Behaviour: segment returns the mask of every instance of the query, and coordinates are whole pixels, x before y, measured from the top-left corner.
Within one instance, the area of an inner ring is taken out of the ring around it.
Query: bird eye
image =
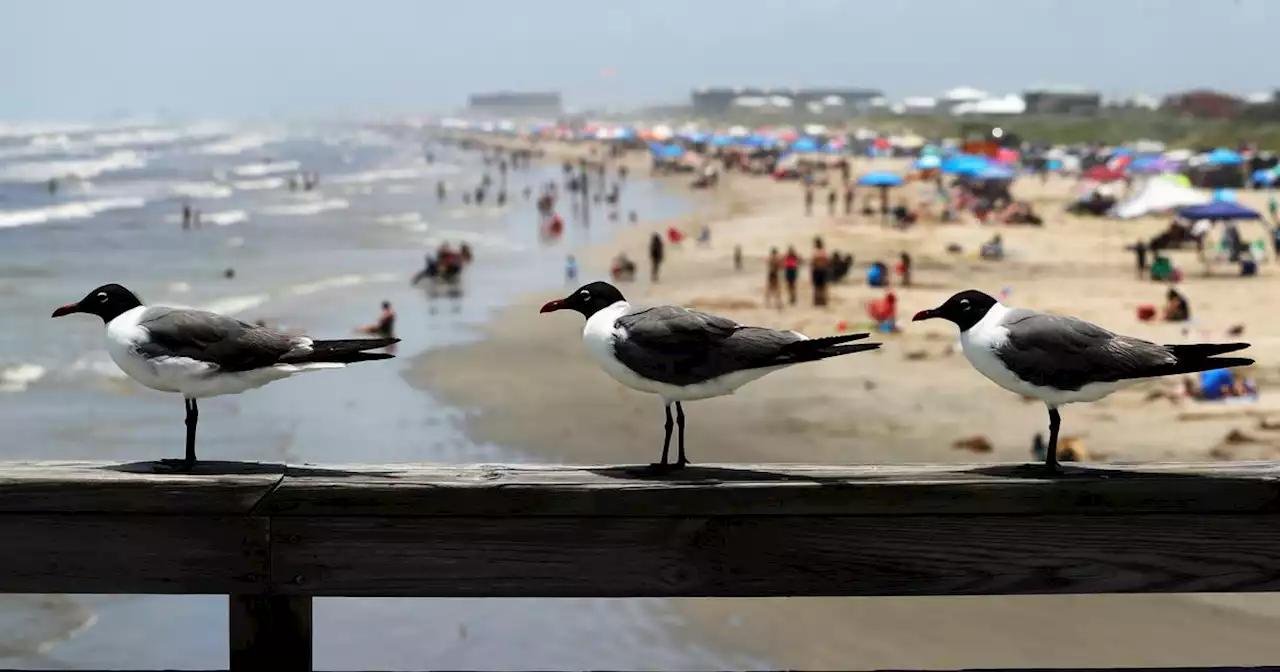
[[[580,296],[585,299],[590,299],[590,292],[585,290],[580,292]]]
[[[108,301],[108,295],[104,292],[99,292],[96,296],[100,302],[104,303]]]

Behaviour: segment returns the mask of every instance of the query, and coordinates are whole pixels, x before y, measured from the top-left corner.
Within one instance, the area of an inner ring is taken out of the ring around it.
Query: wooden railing
[[[152,463],[0,463],[0,593],[229,594],[230,662],[232,670],[311,670],[311,597],[689,597],[971,595],[1078,593],[1241,592],[1280,591],[1280,463],[1071,467],[1064,477],[1046,481],[1035,467],[1012,465],[958,466],[890,466],[702,465],[659,479],[634,468],[479,465],[304,465],[205,463],[189,474],[167,472]]]

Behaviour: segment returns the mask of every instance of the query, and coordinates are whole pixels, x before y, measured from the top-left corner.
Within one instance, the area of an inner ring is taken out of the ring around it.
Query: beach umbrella
[[[923,170],[930,170],[940,168],[942,164],[941,158],[936,155],[926,155],[917,159],[913,164],[915,168]]]
[[[1218,148],[1209,153],[1206,158],[1206,162],[1213,164],[1226,165],[1236,165],[1242,163],[1243,158],[1238,152],[1225,148]]]
[[[977,155],[959,154],[947,158],[941,163],[941,168],[944,173],[963,175],[972,175],[990,165],[990,161],[985,157]]]
[[[671,144],[663,146],[659,151],[658,154],[665,158],[679,158],[685,156],[685,149],[677,145]]]
[[[1186,207],[1178,210],[1178,216],[1191,220],[1228,220],[1261,219],[1261,215],[1256,211],[1233,202],[1225,201],[1214,201],[1207,204]]]
[[[730,136],[722,135],[716,135],[711,138],[710,144],[717,147],[725,147],[734,144],[735,138]]]
[[[818,151],[819,147],[816,141],[812,138],[807,136],[796,139],[790,146],[791,151],[798,153],[809,153]]]
[[[972,174],[973,178],[981,180],[1005,181],[1014,179],[1016,176],[1016,171],[1012,168],[1006,165],[1000,164],[992,164],[978,170],[978,171]]]
[[[863,186],[886,187],[899,186],[904,183],[904,178],[895,173],[884,171],[879,171],[866,174],[859,178],[857,183]]]

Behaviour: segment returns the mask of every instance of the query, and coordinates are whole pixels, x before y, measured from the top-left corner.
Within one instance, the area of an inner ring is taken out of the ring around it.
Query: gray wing
[[[1176,362],[1176,358],[1166,347],[1140,339],[1119,335],[1080,319],[1019,309],[1011,311],[1005,322],[1009,330],[1008,341],[997,349],[998,356],[1011,371],[1031,384],[1065,390],[1078,390],[1089,383],[1110,382],[1156,375]]]
[[[214,364],[224,371],[243,371],[270,366],[279,362],[281,357],[306,341],[298,337],[279,333],[225,316],[205,311],[159,307],[151,307],[143,313],[140,325],[149,332],[150,341],[138,346],[138,351],[147,357],[166,356],[185,357]]]
[[[702,382],[736,371],[775,365],[784,345],[802,340],[797,334],[756,327],[746,327],[726,318],[674,306],[663,306],[626,315],[615,321],[615,326],[625,333],[625,337],[614,340],[614,353],[619,361],[645,378],[675,385],[688,385]]]

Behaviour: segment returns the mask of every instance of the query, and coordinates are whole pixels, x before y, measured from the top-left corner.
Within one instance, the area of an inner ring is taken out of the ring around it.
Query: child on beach
[[[799,268],[801,261],[794,247],[789,247],[788,251],[783,261],[784,276],[787,284],[788,299],[789,305],[795,305],[797,301],[796,286]]]

